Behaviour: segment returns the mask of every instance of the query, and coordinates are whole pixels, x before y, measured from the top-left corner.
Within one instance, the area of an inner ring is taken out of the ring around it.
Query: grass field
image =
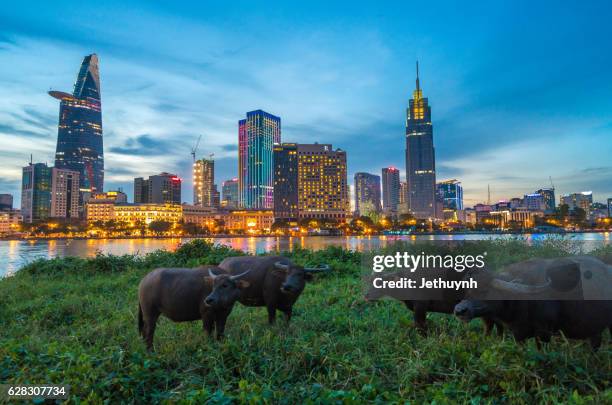
[[[509,335],[484,337],[480,321],[464,324],[447,315],[429,314],[430,333],[423,337],[413,329],[412,314],[400,303],[389,300],[367,303],[362,300],[364,286],[360,278],[361,254],[333,248],[317,252],[298,250],[290,254],[300,263],[331,263],[333,274],[319,276],[309,284],[295,307],[291,325],[268,326],[265,308],[247,308],[237,304],[229,319],[224,340],[220,342],[205,337],[200,322],[175,324],[162,317],[155,336],[156,354],[147,354],[137,331],[137,285],[144,274],[158,266],[194,266],[200,263],[217,263],[224,257],[241,253],[195,241],[173,253],[158,251],[145,257],[100,256],[92,259],[67,258],[36,262],[0,282],[0,383],[71,384],[72,403],[162,402],[359,404],[364,403],[561,403],[612,403],[612,340],[606,332],[601,350],[593,354],[587,342],[568,341],[559,335],[540,352],[532,341],[520,346]],[[530,247],[515,241],[503,242],[482,242],[489,252],[495,252],[498,265],[533,256],[556,256],[568,254],[568,245],[562,242]],[[611,253],[602,248],[597,254]]]

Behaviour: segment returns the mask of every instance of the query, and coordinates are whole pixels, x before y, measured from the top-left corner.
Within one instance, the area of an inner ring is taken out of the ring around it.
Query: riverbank
[[[520,345],[507,333],[503,338],[483,335],[479,321],[466,325],[449,316],[434,314],[429,317],[430,331],[425,337],[414,330],[412,316],[401,303],[387,300],[365,304],[360,273],[361,253],[331,246],[319,251],[296,249],[288,253],[298,264],[330,263],[332,274],[319,275],[308,285],[296,305],[291,325],[268,326],[265,309],[237,305],[229,318],[224,342],[206,339],[199,322],[175,324],[162,317],[156,333],[157,353],[147,354],[137,331],[137,287],[140,279],[152,268],[166,266],[195,266],[201,263],[213,263],[242,252],[197,241],[183,245],[174,252],[161,251],[139,256],[99,256],[92,258],[60,258],[36,261],[11,277],[0,280],[0,318],[4,321],[0,333],[0,381],[7,383],[40,383],[71,384],[71,402],[110,403],[133,402],[139,403],[174,402],[316,404],[405,403],[465,403],[469,402],[520,403],[611,403],[610,367],[612,363],[612,342],[607,333],[600,351],[592,354],[589,344],[557,337],[540,352],[533,341]],[[531,246],[519,241],[478,241],[501,264],[532,257],[567,255],[564,243]]]
[[[599,233],[603,234],[612,233],[612,230],[606,230],[596,229],[594,230],[567,230],[551,232],[551,231],[544,232],[528,231],[519,232],[515,231],[477,231],[445,232],[441,231],[431,232],[391,233],[376,233],[362,234],[340,235],[328,235],[315,233],[311,234],[297,235],[257,234],[250,235],[228,234],[217,234],[211,235],[207,234],[197,235],[172,235],[156,236],[152,235],[142,236],[108,236],[104,237],[96,236],[32,236],[18,237],[12,236],[0,237],[0,240],[10,241],[11,240],[98,240],[161,239],[192,238],[197,239],[230,238],[259,238],[278,237],[282,238],[319,237],[327,237],[331,236],[342,237],[369,237],[392,236],[423,236],[442,235],[446,236],[453,235],[515,235],[519,236],[532,235],[567,235],[578,234]]]

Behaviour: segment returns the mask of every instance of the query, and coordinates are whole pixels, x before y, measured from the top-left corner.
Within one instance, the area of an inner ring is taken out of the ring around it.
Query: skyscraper
[[[453,180],[448,180],[437,183],[437,192],[439,197],[442,202],[443,210],[449,210],[454,211],[463,210],[463,189],[460,182],[455,179],[451,179]]]
[[[247,118],[239,121],[239,189],[241,206],[245,208],[260,209],[272,209],[274,204],[273,191],[274,186],[273,165],[273,145],[281,142],[281,118],[260,110],[256,110],[247,113]]]
[[[420,89],[418,63],[417,63],[416,88],[407,110],[406,127],[406,176],[408,188],[408,206],[415,217],[423,219],[436,217],[436,196],[435,153],[433,139],[433,129],[431,119],[431,108],[428,103],[428,99],[423,97],[422,90]]]
[[[296,220],[303,219],[329,219],[339,221],[345,221],[350,208],[348,192],[346,165],[346,152],[339,149],[333,150],[332,144],[304,144],[286,143],[280,145],[276,145],[274,149],[274,168],[275,172],[274,191],[274,214],[276,219]]]
[[[239,208],[239,195],[238,178],[228,180],[224,181],[222,185],[222,197],[221,206],[225,208]]]
[[[177,204],[181,204],[181,187],[182,181],[177,175],[164,172],[157,175],[151,176],[146,180],[142,178],[134,178],[134,203]]]
[[[24,222],[29,223],[47,219],[50,213],[51,195],[51,169],[44,163],[31,163],[23,168],[21,209]]]
[[[79,172],[73,170],[53,168],[51,170],[51,194],[50,217],[57,218],[64,218],[75,219],[79,218]]]
[[[545,203],[545,208],[544,208],[546,212],[550,213],[554,212],[556,207],[555,192],[554,188],[548,188],[544,189],[540,189],[535,192],[541,195],[542,195]]]
[[[214,195],[216,191],[214,184],[214,160],[210,159],[200,159],[195,162],[193,166],[193,203],[197,206],[212,207],[213,205]]]
[[[380,176],[362,172],[359,172],[354,174],[355,204],[355,210],[358,215],[367,215],[373,212],[376,213],[381,213],[381,191]]]
[[[103,191],[104,175],[103,142],[99,71],[98,66],[98,58],[95,53],[84,57],[72,94],[58,91],[49,91],[50,96],[61,100],[60,107],[57,144],[55,160],[55,168],[78,171],[80,179],[80,191],[83,193],[99,191]],[[79,202],[83,202],[82,195]]]
[[[397,216],[398,210],[398,206],[400,202],[400,170],[394,167],[382,168],[382,182],[383,210],[385,214],[393,217]]]

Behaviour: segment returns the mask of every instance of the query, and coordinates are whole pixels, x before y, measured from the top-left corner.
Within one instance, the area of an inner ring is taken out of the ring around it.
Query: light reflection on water
[[[190,240],[189,238],[169,238],[167,239],[100,239],[78,240],[10,240],[0,241],[0,276],[13,273],[27,263],[39,258],[48,258],[69,256],[92,257],[98,252],[117,255],[130,254],[145,254],[159,249],[174,250],[183,242]],[[208,240],[252,253],[292,251],[294,246],[317,250],[333,245],[352,250],[365,251],[380,248],[399,240],[407,241],[426,240],[474,240],[508,238],[516,238],[517,236],[493,234],[489,235],[478,234],[456,235],[420,235],[398,236],[328,236],[306,237],[251,237],[213,238]],[[584,233],[567,235],[562,238],[582,242],[586,251],[611,242],[610,233]],[[522,236],[529,244],[549,238],[560,238],[556,235],[535,234]]]

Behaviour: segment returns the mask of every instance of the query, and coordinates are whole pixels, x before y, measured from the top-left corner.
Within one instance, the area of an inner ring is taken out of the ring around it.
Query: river
[[[563,238],[583,242],[585,250],[612,243],[612,235],[608,233],[576,233],[563,236],[542,234],[520,235],[480,234],[429,235],[397,236],[314,236],[297,238],[283,237],[254,237],[210,238],[216,243],[227,245],[237,249],[252,253],[259,253],[273,251],[277,252],[291,250],[294,245],[317,250],[331,245],[340,246],[352,250],[365,251],[379,248],[398,240],[412,241],[417,240],[477,240],[497,238],[525,238],[530,244],[546,238]],[[178,238],[156,239],[147,238],[143,239],[110,239],[14,240],[0,240],[0,276],[12,274],[28,263],[36,259],[70,256],[90,257],[95,256],[97,252],[119,255],[128,254],[144,254],[160,249],[173,250],[190,238]]]

